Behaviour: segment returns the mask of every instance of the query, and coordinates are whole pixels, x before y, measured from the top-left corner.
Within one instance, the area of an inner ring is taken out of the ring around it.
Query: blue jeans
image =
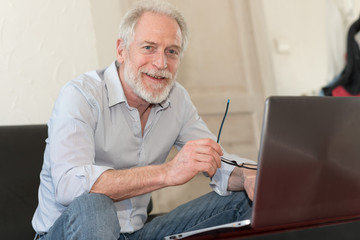
[[[161,239],[165,236],[212,226],[251,218],[252,207],[250,201],[244,192],[236,192],[228,196],[220,196],[213,191],[203,196],[180,206],[167,214],[155,218],[150,222],[145,224],[143,228],[133,233],[120,233],[120,228],[116,213],[115,207],[111,199],[104,195],[92,193],[83,195],[73,201],[49,230],[48,233],[40,238],[41,240],[74,239],[98,240],[99,239],[127,240],[136,239]]]

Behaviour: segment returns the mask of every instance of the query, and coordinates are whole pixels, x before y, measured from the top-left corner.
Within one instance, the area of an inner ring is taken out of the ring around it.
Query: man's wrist
[[[231,191],[239,191],[244,190],[244,172],[242,168],[236,167],[235,167],[231,173],[228,180],[228,190]]]

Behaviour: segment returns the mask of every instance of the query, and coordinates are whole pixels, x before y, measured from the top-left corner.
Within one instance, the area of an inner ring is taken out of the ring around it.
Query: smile
[[[166,79],[167,79],[167,78],[163,76],[151,75],[153,74],[143,73],[149,77],[161,80]]]

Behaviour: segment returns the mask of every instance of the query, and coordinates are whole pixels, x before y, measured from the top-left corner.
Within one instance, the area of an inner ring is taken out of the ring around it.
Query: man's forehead
[[[134,29],[135,38],[144,38],[143,41],[146,41],[156,43],[159,41],[158,37],[170,39],[173,39],[175,45],[181,46],[181,38],[182,40],[181,30],[176,20],[164,14],[155,13],[149,12],[145,12],[139,19]]]

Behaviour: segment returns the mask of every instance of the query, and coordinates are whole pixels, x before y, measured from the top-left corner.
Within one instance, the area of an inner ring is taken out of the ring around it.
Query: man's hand
[[[243,169],[244,187],[244,188],[248,195],[251,200],[253,200],[254,196],[255,189],[256,175],[257,170]]]
[[[201,172],[207,173],[210,177],[214,175],[217,169],[217,168],[221,167],[221,162],[220,158],[223,154],[222,150],[219,144],[214,141],[210,139],[202,139],[198,140],[192,141],[187,142],[184,146],[175,157],[174,159],[166,163],[166,178],[165,182],[170,185],[180,185],[185,183],[192,179],[195,175]]]
[[[255,189],[256,175],[257,171],[255,170],[248,169],[236,167],[231,174],[229,179],[228,186],[228,190],[231,191],[240,191],[245,190],[251,200],[253,200],[254,196]]]

